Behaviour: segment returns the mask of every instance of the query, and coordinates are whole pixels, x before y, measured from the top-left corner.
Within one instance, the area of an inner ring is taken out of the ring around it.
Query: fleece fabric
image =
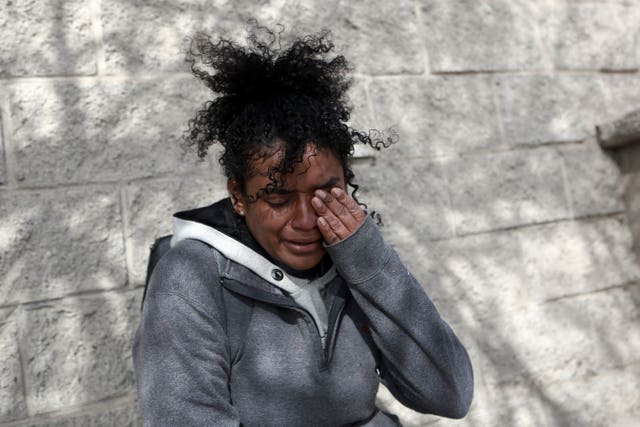
[[[318,302],[304,303],[295,300],[285,282],[296,276],[261,253],[261,248],[236,235],[243,229],[235,226],[228,199],[208,207],[177,215],[179,219],[197,223],[218,231],[244,246],[232,249],[228,239],[217,240],[204,237],[209,232],[183,234],[157,265],[151,277],[133,350],[141,415],[145,426],[333,426],[352,425],[385,426],[398,425],[397,418],[378,410],[374,403],[379,382],[383,382],[400,402],[417,411],[458,418],[466,414],[473,395],[473,373],[467,353],[449,326],[443,321],[422,287],[408,271],[392,248],[385,243],[370,217],[349,238],[325,248],[330,259],[307,277],[310,282],[325,277],[320,295],[326,312],[326,335],[324,339],[320,320],[311,313]],[[242,349],[232,359],[224,326],[225,316],[221,292],[222,286],[252,301],[253,306]]]

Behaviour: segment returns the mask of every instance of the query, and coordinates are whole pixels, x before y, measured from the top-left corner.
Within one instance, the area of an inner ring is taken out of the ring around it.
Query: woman
[[[192,40],[192,70],[218,97],[207,103],[190,123],[186,138],[202,158],[214,142],[223,145],[220,161],[226,175],[229,197],[207,207],[175,214],[171,249],[160,261],[152,274],[134,347],[139,402],[145,426],[262,425],[283,426],[398,425],[397,418],[375,408],[375,397],[379,382],[384,383],[400,402],[417,411],[456,418],[465,416],[472,398],[473,374],[466,351],[394,251],[383,240],[371,216],[366,215],[352,195],[356,188],[349,162],[356,141],[378,148],[384,143],[345,125],[349,115],[345,94],[349,86],[348,67],[342,56],[328,57],[333,46],[324,33],[295,40],[287,49],[275,48],[277,37],[265,42],[253,34],[244,48],[224,39],[214,43],[204,35]],[[207,73],[202,66],[210,66],[215,72]]]

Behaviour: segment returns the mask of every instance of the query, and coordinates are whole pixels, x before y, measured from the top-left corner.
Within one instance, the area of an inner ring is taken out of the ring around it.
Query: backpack
[[[221,286],[223,312],[225,319],[223,325],[230,342],[231,358],[232,363],[236,361],[241,349],[251,316],[253,308],[253,304],[252,300],[243,296],[236,294],[220,284],[216,283],[211,286]],[[150,278],[155,267],[158,262],[170,248],[171,234],[157,238],[151,247],[147,268],[145,283],[142,300],[142,306],[145,299]],[[219,263],[221,256],[218,251],[214,251],[216,259]]]

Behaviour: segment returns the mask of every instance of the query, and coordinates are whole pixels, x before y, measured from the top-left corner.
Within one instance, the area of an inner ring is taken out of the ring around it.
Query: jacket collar
[[[299,278],[289,274],[279,266],[273,263],[262,255],[246,245],[219,230],[204,223],[180,218],[178,213],[173,219],[173,236],[171,240],[171,247],[181,240],[190,239],[199,240],[215,248],[227,258],[241,265],[250,270],[267,282],[283,290],[289,294],[296,294],[302,287],[311,286],[322,288],[337,275],[335,266],[331,266],[324,274],[313,280]]]

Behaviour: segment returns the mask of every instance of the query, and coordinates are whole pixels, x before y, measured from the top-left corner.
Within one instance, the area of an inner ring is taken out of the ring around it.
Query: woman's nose
[[[317,225],[317,217],[316,213],[311,204],[311,197],[301,197],[297,202],[295,207],[294,216],[292,220],[292,226],[297,229],[306,230],[314,229]]]

